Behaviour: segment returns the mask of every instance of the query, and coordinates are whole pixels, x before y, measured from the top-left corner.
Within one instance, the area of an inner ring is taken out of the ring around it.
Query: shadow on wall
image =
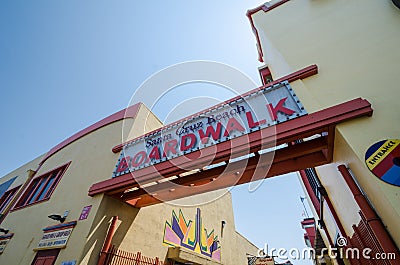
[[[112,240],[112,245],[119,246],[128,232],[139,211],[140,210],[120,201],[104,195],[103,197],[87,237],[87,241],[77,264],[81,264],[96,265],[98,261],[100,254],[102,248],[113,216],[118,216],[119,220],[117,224],[116,232]]]

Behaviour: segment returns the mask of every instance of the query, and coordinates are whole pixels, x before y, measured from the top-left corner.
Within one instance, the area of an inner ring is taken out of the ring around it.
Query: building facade
[[[230,194],[225,192],[223,188],[277,175],[297,171],[309,199],[316,220],[304,220],[302,224],[308,233],[305,238],[316,251],[315,262],[319,264],[399,264],[400,235],[399,230],[399,136],[400,131],[397,99],[400,77],[397,73],[400,60],[399,45],[400,12],[397,1],[343,1],[282,0],[269,2],[247,12],[255,35],[260,59],[265,65],[258,70],[265,85],[166,127],[142,104],[137,104],[97,122],[60,143],[48,152],[0,179],[0,201],[0,264],[62,265],[85,264],[118,264],[121,259],[130,260],[131,264],[248,264],[247,255],[257,255],[257,248],[235,231]],[[210,197],[221,197],[210,203],[195,207],[162,203],[159,196],[166,200],[185,199],[190,201]],[[195,128],[164,139],[158,137],[182,125]],[[135,149],[135,144],[151,139],[148,150]],[[261,98],[269,101],[254,105],[261,112],[253,113],[247,103],[258,102]]]
[[[139,209],[107,195],[88,196],[88,190],[92,184],[106,179],[110,179],[119,156],[111,149],[122,142],[121,135],[123,128],[128,128],[129,140],[151,130],[160,127],[162,123],[142,104],[137,104],[112,115],[86,128],[57,145],[46,154],[31,161],[0,179],[1,211],[0,264],[64,265],[79,264],[152,264],[230,264],[247,264],[247,254],[255,255],[258,249],[235,230],[231,194],[223,190],[211,193],[219,193],[219,199],[197,207],[168,204],[159,204]],[[210,192],[196,197],[210,197]]]
[[[312,64],[318,66],[318,73],[292,83],[293,88],[308,112],[319,111],[352,99],[361,97],[371,103],[373,114],[369,117],[365,117],[340,124],[331,132],[335,135],[332,163],[299,171],[299,176],[313,209],[316,220],[315,242],[311,244],[319,252],[324,248],[337,248],[336,253],[347,250],[360,250],[359,259],[349,254],[326,256],[315,260],[320,264],[399,264],[400,228],[399,222],[400,212],[400,169],[398,161],[399,152],[400,118],[397,114],[399,110],[398,102],[400,77],[398,71],[400,64],[400,54],[398,50],[400,43],[400,11],[398,1],[341,1],[282,0],[268,2],[247,12],[256,40],[260,60],[265,65],[259,69],[264,85]],[[362,255],[362,250],[368,252],[366,256]]]

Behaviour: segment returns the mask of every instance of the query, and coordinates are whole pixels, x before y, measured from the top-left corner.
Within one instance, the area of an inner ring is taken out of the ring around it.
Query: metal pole
[[[114,235],[117,221],[118,221],[118,216],[113,216],[113,218],[105,239],[100,255],[97,265],[105,265],[105,261],[107,256],[107,254],[110,248],[112,239]]]

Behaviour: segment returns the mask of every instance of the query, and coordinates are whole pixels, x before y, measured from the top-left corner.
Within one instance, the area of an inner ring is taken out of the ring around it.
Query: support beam
[[[163,191],[153,196],[148,194],[141,196],[134,206],[137,207],[145,207],[165,201],[169,201],[190,196],[228,187],[232,185],[226,185],[225,179],[234,178],[234,173],[229,174],[224,174],[223,177],[219,183],[212,183],[212,185],[205,185],[192,187],[184,186],[171,192],[172,191]],[[300,168],[305,161],[314,161],[314,166],[318,166],[327,163],[324,154],[321,152],[316,153],[305,156],[301,159],[292,159],[298,161],[285,161],[273,164],[266,175],[253,175],[255,170],[246,170],[237,184],[241,184],[246,183],[253,179],[267,178],[296,171]],[[260,174],[267,167],[259,167],[257,171]]]
[[[305,156],[316,153],[327,148],[328,137],[321,137],[289,147],[260,155],[257,154],[253,157],[207,170],[203,170],[199,172],[190,175],[166,182],[154,185],[146,188],[120,194],[119,198],[123,200],[128,200],[139,197],[148,193],[152,194],[158,192],[175,188],[178,186],[188,186],[192,184],[195,186],[203,185],[208,183],[214,179],[218,178],[222,175],[236,173],[233,175],[243,175],[244,172],[252,170],[254,171],[257,167],[263,167],[263,170],[268,170],[273,163],[288,161],[293,161],[302,157]],[[226,186],[233,185],[238,182],[244,183],[240,176],[231,178]],[[308,161],[307,165],[315,162],[312,161]],[[252,180],[257,180],[265,177],[261,176],[257,179]]]
[[[273,146],[288,143],[314,135],[314,134],[327,133],[333,134],[335,126],[340,123],[348,120],[363,116],[371,116],[373,111],[369,102],[360,98],[358,98],[314,113],[281,123],[273,127],[268,127],[261,130],[226,141],[213,146],[196,151],[184,156],[179,157],[123,175],[119,177],[103,181],[92,185],[89,191],[89,195],[93,196],[100,193],[117,194],[129,188],[139,186],[139,182],[142,184],[148,183],[196,169],[212,164],[224,161]],[[333,153],[333,138],[328,143],[329,146],[324,154],[328,157],[327,161],[331,160]]]
[[[318,166],[329,162],[322,151],[327,148],[327,137],[323,137],[278,150],[274,154],[268,153],[252,157],[248,159],[235,162],[222,166],[208,170],[198,172],[178,179],[130,192],[120,194],[115,196],[124,201],[129,201],[135,199],[139,199],[133,203],[137,207],[143,207],[163,201],[168,201],[210,191],[229,187],[288,173],[299,170],[305,166],[310,167]]]

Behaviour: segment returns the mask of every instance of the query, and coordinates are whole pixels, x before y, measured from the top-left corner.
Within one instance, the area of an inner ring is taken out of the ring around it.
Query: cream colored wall
[[[63,214],[66,209],[70,211],[66,221],[78,220],[83,207],[92,205],[91,211],[87,219],[79,221],[71,234],[66,248],[61,250],[55,264],[68,260],[77,260],[78,265],[96,265],[111,219],[116,214],[119,218],[116,233],[112,243],[124,250],[132,252],[141,251],[143,255],[150,257],[157,257],[164,259],[169,248],[162,243],[165,221],[171,221],[173,208],[177,213],[181,208],[186,219],[194,220],[197,207],[181,207],[169,204],[160,204],[140,209],[133,208],[127,204],[107,196],[99,195],[92,197],[87,195],[89,189],[92,184],[110,178],[119,155],[112,153],[111,148],[121,143],[122,129],[129,133],[129,138],[137,137],[144,132],[161,126],[159,120],[154,116],[147,117],[149,112],[145,106],[140,106],[136,120],[119,121],[97,130],[70,144],[46,160],[35,176],[39,176],[59,166],[72,161],[49,200],[14,211],[7,216],[2,225],[12,230],[15,234],[0,257],[0,264],[30,264],[37,253],[33,251],[43,234],[42,228],[58,223],[46,217],[51,214]],[[232,206],[231,195],[225,191],[217,191],[178,201],[187,204],[223,195],[221,198],[200,206],[204,228],[213,229],[221,242],[221,255],[223,264],[247,264],[246,253],[257,254],[257,248],[238,234],[235,229]],[[32,168],[36,169],[42,156],[6,176],[4,181],[15,175],[22,175],[27,169]],[[226,221],[222,239],[220,232],[222,219]],[[22,183],[26,180],[26,176],[17,182]]]
[[[28,177],[28,170],[35,170],[37,169],[40,162],[44,155],[42,155],[27,163],[17,169],[16,169],[4,176],[0,178],[0,184],[5,182],[11,179],[12,178],[17,177],[8,189],[9,190],[14,188],[25,183],[25,182]]]
[[[353,232],[352,224],[357,224],[360,222],[361,218],[358,213],[360,209],[356,203],[350,190],[337,168],[338,165],[351,162],[354,158],[354,154],[352,154],[340,133],[336,133],[334,147],[335,145],[334,160],[335,162],[327,165],[321,166],[316,169],[319,177],[329,195],[330,200],[334,206],[336,212],[338,213],[347,235],[352,236]]]
[[[158,257],[163,261],[167,256],[168,246],[163,244],[164,226],[166,221],[171,222],[173,209],[177,215],[181,209],[186,220],[195,220],[197,206],[182,206],[165,203],[142,208],[139,210],[133,210],[132,206],[127,216],[119,216],[121,220],[117,229],[112,243],[121,249],[135,253],[139,251],[145,256],[150,257]],[[209,232],[213,229],[221,243],[221,264],[247,264],[246,252],[256,255],[257,249],[254,245],[237,234],[235,227],[232,206],[232,201],[231,194],[224,190],[214,191],[214,192],[194,196],[203,200],[215,194],[224,195],[217,200],[198,206],[201,210],[201,216],[204,228]],[[221,220],[227,221],[221,238]]]
[[[96,210],[101,200],[101,196],[93,198],[87,195],[90,186],[94,183],[111,177],[115,162],[118,158],[118,154],[113,154],[110,149],[120,142],[120,130],[121,122],[118,122],[96,131],[76,141],[51,157],[45,162],[37,174],[37,176],[66,163],[72,161],[52,195],[50,200],[9,213],[3,224],[15,227],[16,232],[0,259],[6,261],[8,256],[13,260],[20,260],[20,262],[14,264],[30,264],[35,254],[32,250],[37,244],[43,234],[42,230],[44,227],[57,224],[57,222],[50,220],[47,216],[54,213],[62,214],[67,210],[71,210],[66,221],[77,220],[83,207],[89,205],[93,205],[92,211]],[[63,254],[67,251],[61,251],[57,260],[66,260],[77,259],[85,243],[82,239],[82,234],[86,235],[93,220],[93,212],[89,216],[87,220],[79,221],[72,233],[68,243],[68,257]],[[17,249],[19,250],[14,252],[8,251],[8,248]],[[27,216],[32,216],[29,221],[29,226],[27,223]]]
[[[260,11],[252,16],[260,35],[265,60],[269,65],[274,79],[285,75],[289,72],[303,68],[312,64],[318,64],[319,73],[302,81],[296,81],[292,85],[308,112],[312,112],[359,97],[367,99],[372,105],[374,112],[372,117],[360,118],[337,126],[337,134],[340,138],[335,145],[335,164],[346,163],[354,173],[359,183],[370,199],[398,246],[400,246],[399,222],[400,212],[398,187],[387,184],[375,177],[365,166],[364,155],[369,146],[380,140],[400,137],[400,122],[398,98],[400,94],[398,87],[400,77],[398,73],[400,58],[398,50],[400,43],[400,35],[398,30],[400,25],[400,11],[389,0],[385,1],[364,0],[352,1],[339,0],[329,1],[294,0],[286,3],[267,13]],[[342,220],[347,231],[352,222],[357,221],[351,216],[356,207],[345,208],[347,198],[343,189],[344,185],[340,180],[335,165],[321,167],[318,171],[324,185],[327,185]]]
[[[43,227],[58,224],[46,216],[52,214],[63,214],[65,210],[70,210],[66,222],[78,219],[84,206],[92,205],[92,209],[88,218],[78,222],[69,239],[67,249],[61,251],[57,259],[57,265],[66,260],[78,260],[83,265],[92,255],[97,260],[107,229],[108,216],[100,216],[95,214],[101,204],[107,204],[107,199],[103,199],[103,195],[92,197],[87,195],[91,185],[102,180],[110,179],[119,155],[112,152],[111,148],[121,143],[122,135],[122,121],[118,121],[92,132],[67,146],[47,159],[35,176],[40,175],[66,163],[72,161],[49,200],[11,212],[3,222],[2,226],[10,228],[15,234],[6,247],[5,251],[0,257],[0,264],[30,264],[36,254],[32,249],[36,247],[43,233]],[[143,125],[145,118],[150,119],[150,124],[157,124],[155,116],[146,117],[146,108],[140,108],[138,115],[135,120]],[[22,168],[30,168],[32,163],[37,165],[38,159]],[[142,134],[136,133],[131,137],[136,137]]]
[[[82,247],[81,245],[80,254],[75,258],[78,260],[77,264],[82,265],[96,265],[98,260],[99,254],[104,243],[105,238],[113,217],[114,215],[119,217],[117,224],[117,230],[125,230],[129,228],[136,216],[139,210],[125,203],[107,196],[100,195],[101,202],[98,208],[97,212],[93,213],[93,220],[90,227],[86,227],[85,233],[90,236],[86,236],[86,244]],[[82,240],[82,236],[77,236],[76,239],[78,244]]]
[[[249,254],[249,256],[257,256],[259,251],[259,247],[258,247],[248,240],[248,239],[238,232],[236,232],[236,240],[238,248],[241,252],[242,253]],[[247,259],[245,260],[244,261],[243,256],[241,256],[239,260],[241,264],[245,264],[246,261],[247,263]]]
[[[123,131],[122,136],[123,142],[125,142],[132,139],[159,128],[162,126],[162,122],[142,103],[138,111],[138,117],[141,118],[134,121],[130,119],[125,120],[123,124]]]
[[[25,243],[21,244],[16,243],[16,240],[24,234],[20,234],[19,229],[22,222],[27,222],[28,218],[24,218],[23,220],[19,220],[19,225],[18,223],[10,222],[6,219],[2,222],[1,227],[11,230],[9,233],[14,233],[14,235],[8,243],[4,251],[0,256],[0,264],[20,264],[21,260],[23,259],[23,255],[26,250],[26,245],[29,245],[30,238],[24,239]],[[43,156],[43,155],[39,157],[11,172],[0,179],[0,182],[3,183],[16,176],[18,176],[11,185],[8,190],[24,184],[28,180],[29,174],[28,170],[36,170]],[[11,208],[12,202],[6,207],[6,209]],[[21,251],[14,250],[14,249],[22,247]],[[18,194],[22,192],[21,187],[17,193]],[[23,226],[27,227],[30,226],[25,223]],[[15,200],[15,196],[13,200]]]
[[[29,171],[33,171],[37,170],[39,164],[44,155],[42,155],[17,169],[0,178],[0,184],[4,183],[9,180],[15,177],[17,177],[9,187],[8,190],[10,190],[16,187],[21,186],[14,197],[16,197],[18,193],[22,191],[21,189],[23,185],[27,180],[31,174],[30,173]],[[6,206],[2,213],[6,212],[9,207],[11,207],[13,200]]]

